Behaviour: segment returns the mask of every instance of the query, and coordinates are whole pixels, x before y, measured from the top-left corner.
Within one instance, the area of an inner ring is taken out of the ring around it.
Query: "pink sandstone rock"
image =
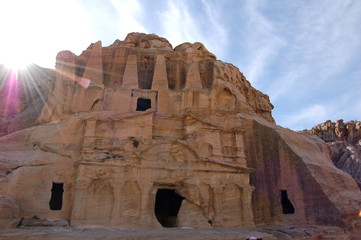
[[[350,174],[357,182],[361,189],[361,121],[350,121],[344,124],[343,120],[339,120],[335,122],[327,121],[312,128],[309,132],[313,134],[318,136],[325,141],[328,148],[330,152],[330,156],[336,166],[337,167]]]

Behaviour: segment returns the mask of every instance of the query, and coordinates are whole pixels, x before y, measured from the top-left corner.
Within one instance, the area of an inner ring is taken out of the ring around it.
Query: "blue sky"
[[[274,106],[273,115],[278,125],[296,130],[308,128],[327,120],[361,120],[361,0],[195,0],[31,0],[0,1],[0,25],[2,33],[0,40],[0,62],[34,62],[42,66],[52,68],[55,62],[55,55],[62,50],[71,50],[78,55],[93,42],[101,40],[104,46],[110,45],[117,39],[123,40],[128,32],[137,32],[154,33],[168,39],[174,47],[183,42],[201,42],[222,61],[231,63],[239,68],[255,88],[269,95]]]

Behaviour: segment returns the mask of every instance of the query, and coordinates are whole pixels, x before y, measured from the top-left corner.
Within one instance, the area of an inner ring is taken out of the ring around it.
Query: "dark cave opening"
[[[136,111],[146,111],[146,110],[151,108],[151,99],[142,98],[138,98],[137,101],[137,106]]]
[[[295,213],[295,209],[292,203],[291,202],[288,198],[287,190],[280,190],[281,194],[281,200],[282,210],[283,214],[293,214]]]
[[[156,196],[155,207],[155,214],[160,224],[164,227],[176,227],[177,225],[176,221],[177,217],[182,201],[184,198],[176,193],[174,189],[158,189]]]
[[[64,189],[63,188],[64,183],[54,183],[54,181],[52,187],[51,192],[52,190],[51,198],[49,202],[50,209],[53,210],[61,210],[62,206],[62,201]]]

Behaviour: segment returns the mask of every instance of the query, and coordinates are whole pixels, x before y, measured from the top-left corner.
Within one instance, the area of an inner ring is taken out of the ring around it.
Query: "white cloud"
[[[137,0],[128,1],[126,0],[111,0],[110,2],[117,11],[117,21],[120,38],[124,39],[128,33],[133,32],[137,32],[148,33],[147,29],[144,26],[141,22],[142,17],[144,14],[144,10],[141,3]]]
[[[206,36],[208,37],[207,46],[218,58],[222,59],[224,56],[225,49],[229,41],[228,36],[228,29],[225,25],[221,24],[220,7],[221,6],[212,5],[212,3],[208,1],[204,0],[202,0],[203,7],[204,7],[206,12],[207,18],[207,28],[205,29],[211,30]]]
[[[167,1],[167,10],[161,13],[161,18],[164,19],[162,23],[163,32],[162,34],[175,46],[185,41],[193,42],[200,38],[200,34],[193,19],[190,15],[186,6],[184,2],[172,1]]]
[[[356,63],[361,53],[361,39],[360,30],[361,14],[361,1],[340,1],[322,0],[320,1],[300,1],[276,6],[272,5],[262,6],[263,1],[249,1],[246,10],[249,22],[253,29],[247,29],[248,47],[250,48],[249,63],[245,69],[245,74],[252,81],[253,85],[269,94],[272,102],[275,106],[274,117],[279,124],[292,128],[309,127],[328,119],[341,118],[349,119],[353,116],[359,116],[361,111],[359,104],[360,94],[344,86],[349,85],[355,87],[355,82],[360,79],[345,77],[357,67]],[[347,91],[348,99],[342,96],[343,91]],[[274,17],[278,13],[282,13],[281,17]],[[298,112],[289,116],[290,111]],[[313,120],[307,117],[307,115],[314,116]],[[315,114],[315,109],[319,110],[319,114]],[[336,89],[339,85],[340,89]]]
[[[353,119],[351,120],[356,120],[360,121],[361,117],[361,100],[359,97],[355,105],[356,114],[355,114]],[[359,94],[358,96],[360,96]]]
[[[314,105],[304,108],[299,111],[296,112],[289,115],[284,116],[284,118],[277,123],[281,125],[281,126],[288,127],[295,130],[304,130],[300,128],[309,128],[309,126],[313,126],[319,123],[324,122],[328,115],[328,111],[330,111],[330,106],[326,106],[318,104],[314,104]]]
[[[333,99],[331,99],[332,104],[329,104],[333,107],[331,107],[332,113],[330,110],[329,115],[330,117],[327,117],[332,120],[344,119],[345,121],[354,120],[360,120],[361,118],[361,88],[355,88],[356,89],[350,89],[346,92],[343,92],[338,95]],[[360,86],[358,87],[361,87],[361,84],[357,84]]]
[[[359,32],[360,20],[360,15],[361,5],[354,4],[354,1],[325,1],[315,1],[308,4],[300,4],[296,23],[297,33],[293,42],[293,46],[290,50],[293,57],[301,60],[310,67],[310,71],[316,69],[322,79],[319,80],[327,80],[329,77],[343,69],[354,55],[356,49],[361,48],[361,36],[355,32]]]
[[[248,0],[245,5],[245,13],[248,20],[248,24],[245,30],[246,48],[250,54],[246,57],[249,59],[241,68],[249,79],[254,85],[266,85],[265,81],[261,81],[266,77],[266,70],[273,71],[268,67],[275,61],[279,67],[283,61],[283,68],[280,73],[280,78],[274,77],[273,80],[278,81],[282,76],[289,75],[288,71],[294,72],[295,68],[308,69],[307,74],[319,77],[319,81],[326,81],[331,76],[340,72],[359,51],[361,44],[361,34],[354,34],[359,31],[361,5],[354,2],[356,1],[335,1],[331,2],[328,0],[308,2],[295,2],[288,4],[284,10],[292,11],[294,14],[290,20],[289,16],[281,19],[274,18],[274,15],[263,15],[273,8],[269,5],[265,5],[266,1],[256,0]],[[278,55],[282,49],[282,58],[277,59]],[[303,80],[304,76],[299,76],[299,80]],[[294,87],[291,83],[287,85],[291,88]],[[262,88],[267,90],[267,86]]]
[[[245,5],[245,13],[248,17],[246,41],[247,47],[251,53],[251,55],[247,57],[251,60],[248,61],[249,63],[242,67],[247,77],[254,85],[262,79],[264,72],[267,67],[277,55],[280,48],[285,44],[285,40],[281,36],[277,34],[274,28],[272,21],[268,19],[260,12],[263,2],[256,0],[248,0]]]
[[[286,73],[286,75],[278,79],[277,78],[277,83],[275,84],[270,85],[268,89],[268,93],[272,102],[275,102],[280,99],[284,98],[284,96],[289,96],[293,94],[295,82],[296,83],[305,76],[306,69],[304,67],[298,66],[290,66],[290,70]]]
[[[335,121],[341,119],[348,121],[353,120],[357,120],[361,119],[361,98],[359,97],[361,93],[361,89],[349,89],[349,91],[341,93],[329,99],[323,100],[323,102],[318,103],[307,106],[303,108],[298,107],[287,112],[283,114],[277,122],[280,126],[288,127],[295,130],[309,129],[314,126],[325,121],[330,120]],[[289,113],[293,110],[296,110],[291,113]]]
[[[214,5],[210,2],[202,1],[202,8],[197,10],[198,12],[191,11],[189,7],[185,1],[167,1],[167,9],[159,14],[162,21],[162,35],[168,39],[174,47],[184,42],[202,42],[208,50],[215,54],[218,57],[222,58],[224,51],[228,42],[227,28],[221,24],[219,13]],[[196,17],[204,12],[201,11],[204,11],[206,17],[203,22]]]

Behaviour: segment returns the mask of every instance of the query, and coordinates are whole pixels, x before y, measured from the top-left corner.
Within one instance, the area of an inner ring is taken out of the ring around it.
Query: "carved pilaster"
[[[157,55],[155,67],[153,77],[152,85],[152,89],[159,90],[167,90],[169,89],[168,85],[168,81],[166,68],[165,59],[163,54],[158,54],[160,55]]]
[[[123,80],[122,87],[135,88],[139,88],[138,79],[137,57],[136,55],[128,55],[127,63],[126,64],[125,71],[123,76]]]
[[[200,77],[199,67],[197,62],[194,62],[190,64],[190,65],[187,72],[186,79],[185,89],[200,89],[204,88],[202,86],[201,75]]]
[[[245,227],[254,227],[253,214],[252,209],[252,205],[251,200],[252,202],[252,196],[253,188],[251,187],[243,187],[241,188],[242,194],[242,226]]]
[[[104,83],[103,82],[103,73],[102,52],[102,45],[101,41],[99,41],[92,45],[91,53],[84,72],[83,77],[83,78],[91,80],[91,83],[95,85]]]

